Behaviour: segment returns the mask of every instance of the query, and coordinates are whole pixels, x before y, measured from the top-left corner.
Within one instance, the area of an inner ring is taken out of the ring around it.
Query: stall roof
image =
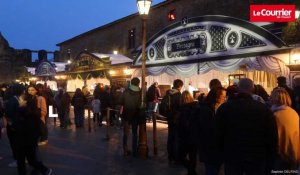
[[[133,60],[123,55],[119,54],[111,54],[95,53],[91,53],[95,56],[102,59],[102,58],[106,58],[109,57],[110,62],[111,60],[111,65],[116,65],[121,64],[132,63],[133,61]]]

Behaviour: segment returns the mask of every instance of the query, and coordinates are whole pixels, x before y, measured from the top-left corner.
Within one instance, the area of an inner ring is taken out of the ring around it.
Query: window
[[[130,29],[128,32],[128,48],[130,49],[135,48],[135,29]]]
[[[168,20],[170,21],[172,21],[176,20],[176,16],[175,9],[173,9],[169,11],[168,16]]]

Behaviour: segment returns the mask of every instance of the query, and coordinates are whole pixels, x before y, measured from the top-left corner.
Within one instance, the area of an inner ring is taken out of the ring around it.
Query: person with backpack
[[[138,128],[139,120],[139,115],[141,103],[141,90],[139,86],[140,82],[140,81],[137,77],[133,77],[131,81],[129,86],[124,92],[121,98],[121,103],[120,103],[123,107],[123,114],[122,112],[123,118],[122,116],[123,122],[123,150],[124,156],[125,156],[129,155],[130,151],[128,149],[127,140],[129,136],[130,131],[129,130],[131,125],[132,131],[132,154],[133,156],[137,156],[138,134]]]
[[[173,164],[178,163],[178,153],[177,155],[178,140],[176,139],[177,135],[176,130],[176,126],[178,123],[178,119],[180,103],[181,95],[181,90],[183,86],[183,81],[179,79],[177,79],[173,81],[173,88],[167,91],[165,96],[163,98],[161,103],[160,114],[161,114],[167,118],[168,126],[168,138],[167,142],[168,158],[170,164]]]
[[[87,104],[87,100],[80,88],[77,88],[73,97],[71,101],[71,103],[74,107],[75,122],[76,128],[78,128],[83,127],[84,121],[84,115],[85,105]]]

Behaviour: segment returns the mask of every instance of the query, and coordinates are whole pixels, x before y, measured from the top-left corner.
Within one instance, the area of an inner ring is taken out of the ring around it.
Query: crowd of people
[[[2,85],[1,92],[1,111],[1,118],[5,117],[7,125],[6,124],[7,133],[14,160],[7,166],[12,167],[17,167],[19,175],[27,175],[26,162],[34,168],[31,174],[36,174],[40,173],[44,175],[50,175],[53,170],[45,166],[38,158],[38,153],[37,149],[38,145],[42,146],[48,143],[47,114],[47,102],[46,98],[51,90],[47,89],[41,84],[25,86],[20,84],[14,84],[8,87]]]
[[[199,95],[198,101],[195,101],[190,92],[185,90],[181,93],[183,86],[183,82],[179,79],[175,80],[173,84],[173,89],[169,90],[161,103],[162,112],[167,117],[168,123],[168,137],[167,146],[169,163],[182,165],[186,167],[189,175],[197,174],[195,167],[198,160],[204,163],[206,175],[217,175],[224,164],[225,175],[258,175],[286,172],[298,173],[300,154],[299,119],[298,108],[299,102],[297,102],[298,95],[286,85],[286,77],[278,77],[278,87],[274,88],[270,96],[266,92],[262,86],[256,86],[251,79],[245,78],[241,79],[236,85],[228,87],[227,89],[223,88],[219,80],[214,79],[209,83],[210,91],[206,94]]]
[[[299,115],[300,107],[300,93],[297,93],[297,86],[294,91],[287,86],[285,77],[278,77],[278,87],[274,88],[270,96],[261,85],[255,85],[251,79],[245,78],[241,79],[233,85],[225,89],[218,79],[211,80],[209,86],[210,91],[206,94],[200,94],[197,99],[187,90],[183,90],[184,84],[182,80],[178,79],[174,80],[172,89],[166,91],[166,95],[162,97],[157,81],[148,88],[146,95],[147,109],[145,114],[141,100],[140,80],[136,77],[131,79],[130,83],[126,89],[121,86],[114,86],[110,87],[99,84],[95,87],[94,92],[90,94],[86,87],[76,89],[75,93],[72,97],[61,87],[54,96],[50,89],[41,84],[25,86],[18,84],[1,87],[0,100],[0,118],[5,117],[7,122],[7,134],[15,161],[8,165],[12,167],[17,167],[20,175],[26,175],[26,168],[25,159],[33,167],[34,173],[51,174],[52,170],[44,165],[37,157],[37,147],[48,143],[47,117],[48,115],[47,106],[51,105],[57,108],[58,117],[60,121],[60,128],[67,128],[72,124],[70,117],[70,107],[74,105],[74,123],[77,129],[84,127],[84,110],[89,107],[93,113],[93,121],[101,128],[103,118],[107,116],[107,108],[116,109],[110,112],[109,122],[112,126],[117,113],[122,115],[123,137],[123,150],[124,156],[132,155],[137,157],[138,151],[138,129],[144,118],[150,122],[154,111],[167,118],[168,126],[167,152],[170,165],[182,165],[186,168],[189,175],[197,175],[196,166],[198,161],[205,163],[205,175],[217,175],[224,164],[225,175],[257,175],[270,174],[282,170],[298,170],[300,157]],[[128,147],[128,137],[132,132],[132,149]],[[0,120],[0,128],[4,127],[3,120]]]

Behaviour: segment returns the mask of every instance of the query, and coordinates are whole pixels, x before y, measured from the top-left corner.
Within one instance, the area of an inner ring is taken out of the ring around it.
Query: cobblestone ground
[[[76,129],[74,125],[66,129],[64,129],[54,125],[53,121],[49,121],[49,144],[45,146],[40,146],[39,151],[40,157],[47,166],[53,169],[53,175],[126,175],[151,175],[155,174],[174,175],[182,175],[187,174],[184,168],[179,166],[175,167],[169,165],[167,159],[166,145],[167,137],[167,125],[163,123],[158,123],[157,129],[158,141],[158,156],[153,156],[152,135],[152,123],[147,124],[148,137],[149,157],[145,160],[137,158],[131,156],[125,157],[122,154],[122,129],[115,127],[110,128],[109,132],[110,138],[108,141],[106,138],[106,126],[100,127],[94,126],[92,121],[91,133],[89,132],[87,119],[84,128]],[[17,175],[17,168],[10,168],[6,165],[12,161],[10,148],[7,139],[5,130],[4,129],[3,137],[0,141],[0,157],[3,157],[0,161],[0,175]],[[204,174],[203,165],[198,162],[197,169],[198,174]],[[30,167],[28,169],[30,172]]]

